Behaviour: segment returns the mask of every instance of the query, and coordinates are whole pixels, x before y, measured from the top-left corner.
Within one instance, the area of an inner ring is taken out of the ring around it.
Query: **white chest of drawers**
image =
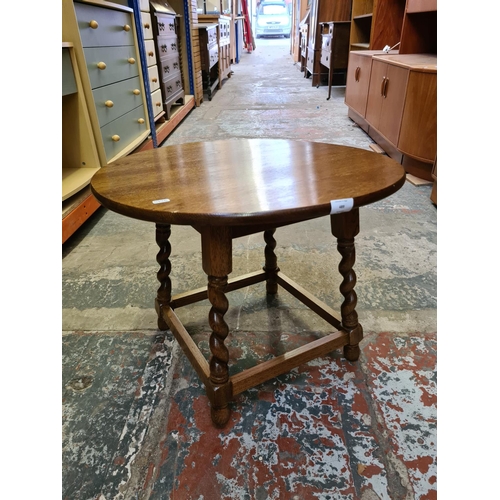
[[[133,9],[101,0],[83,1],[63,0],[63,40],[73,42],[100,160],[103,166],[131,152],[147,138],[150,132],[144,85],[136,36]]]

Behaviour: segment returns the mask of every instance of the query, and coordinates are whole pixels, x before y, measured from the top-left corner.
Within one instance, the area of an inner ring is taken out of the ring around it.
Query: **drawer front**
[[[156,56],[155,41],[153,40],[146,40],[145,43],[146,60],[147,66],[150,66],[156,64],[157,60]]]
[[[150,87],[150,91],[153,92],[158,89],[160,88],[160,83],[159,76],[158,67],[159,66],[155,65],[148,68],[148,75]]]
[[[158,53],[158,57],[162,60],[166,57],[178,54],[178,42],[177,37],[173,38],[169,37],[158,37],[157,40]]]
[[[330,68],[330,64],[331,54],[330,50],[322,50],[321,53],[321,58],[320,60],[321,64],[329,68]]]
[[[130,13],[88,4],[74,3],[80,34],[83,47],[115,46],[134,45],[133,27],[132,18]]]
[[[148,126],[146,118],[146,114],[142,105],[113,121],[101,128],[101,133],[107,160],[108,161],[120,153],[130,144],[148,130]]]
[[[180,56],[176,55],[165,59],[161,61],[161,71],[162,81],[166,82],[165,81],[170,78],[177,73],[180,73],[180,62],[179,57]]]
[[[177,93],[178,91],[183,90],[182,79],[180,73],[175,75],[169,79],[164,82],[163,87],[165,97],[166,101],[167,101]]]
[[[95,88],[113,83],[117,81],[128,79],[139,75],[139,72],[135,47],[131,46],[126,46],[122,47],[110,47],[88,48],[84,49],[87,68],[92,88]]]
[[[176,32],[175,19],[173,16],[169,16],[158,14],[156,14],[158,34],[158,36],[176,36]]]
[[[211,48],[209,51],[209,58],[210,68],[218,62],[218,47],[216,44],[216,46]]]
[[[322,50],[326,50],[331,51],[331,42],[332,38],[331,35],[322,35]]]
[[[312,50],[308,50],[307,53],[307,60],[306,65],[308,70],[312,73],[313,73],[314,61],[314,51]]]
[[[152,92],[151,96],[152,102],[153,115],[155,117],[160,113],[163,111],[163,105],[161,89],[157,89],[156,91]]]
[[[215,43],[217,43],[217,31],[215,26],[214,28],[207,29],[208,40],[208,44],[211,45]]]
[[[94,101],[99,119],[99,126],[102,127],[108,123],[118,118],[129,111],[143,104],[142,95],[139,76],[134,78],[109,85],[93,90]]]
[[[141,21],[144,39],[146,40],[153,39],[152,19],[150,14],[145,12],[141,12]]]

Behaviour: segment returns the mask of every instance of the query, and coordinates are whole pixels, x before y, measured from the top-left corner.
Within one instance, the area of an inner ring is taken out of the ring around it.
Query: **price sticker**
[[[336,214],[350,211],[353,207],[354,203],[352,198],[347,198],[349,199],[331,200],[330,205],[331,203],[331,209],[330,214]]]

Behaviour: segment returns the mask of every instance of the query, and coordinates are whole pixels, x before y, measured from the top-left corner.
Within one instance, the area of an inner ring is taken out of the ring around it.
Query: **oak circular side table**
[[[210,403],[212,421],[218,427],[224,426],[230,418],[229,402],[238,394],[336,349],[342,348],[346,360],[356,361],[360,354],[359,343],[364,335],[356,310],[357,298],[354,288],[356,283],[354,238],[359,232],[359,207],[381,200],[400,189],[405,181],[405,171],[401,165],[387,156],[356,148],[322,143],[280,139],[229,139],[168,146],[129,155],[99,170],[91,180],[92,193],[103,206],[125,216],[155,223],[159,270],[157,276],[159,283],[155,303],[160,331],[170,329],[205,386]],[[223,318],[228,309],[227,292],[264,281],[267,294],[276,294],[279,285],[297,298],[331,325],[332,332],[303,346],[230,376],[228,350],[224,343],[230,329]],[[274,235],[276,228],[324,216],[330,216],[332,234],[337,240],[337,248],[341,256],[339,271],[343,278],[339,290],[344,298],[338,320],[332,309],[281,272],[277,264]],[[190,225],[201,234],[202,266],[208,277],[208,287],[172,296],[170,273],[170,243],[171,225]],[[263,232],[265,244],[263,269],[235,278],[227,279],[232,270],[232,238]],[[211,305],[208,321],[212,331],[209,342],[211,355],[207,361],[177,316],[175,309],[207,298]]]

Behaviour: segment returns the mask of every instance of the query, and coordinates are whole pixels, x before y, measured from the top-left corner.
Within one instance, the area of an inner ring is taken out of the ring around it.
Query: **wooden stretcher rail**
[[[254,367],[245,370],[231,377],[232,387],[232,395],[234,396],[248,389],[256,386],[279,375],[283,374],[300,365],[328,353],[345,345],[348,343],[348,334],[342,331],[338,331],[327,336],[311,342],[305,345],[276,357],[271,360],[263,362]]]
[[[229,292],[255,284],[266,280],[267,274],[263,271],[258,271],[239,276],[228,280],[225,292]],[[173,309],[207,299],[207,286],[179,294],[173,296],[170,305]]]
[[[171,307],[167,306],[163,306],[161,309],[161,315],[163,319],[168,325],[189,360],[200,378],[206,386],[210,385],[210,371],[209,364]]]
[[[336,318],[332,309],[298,284],[279,271],[277,278],[277,282],[286,290],[326,321],[337,329],[341,329],[341,321]]]

